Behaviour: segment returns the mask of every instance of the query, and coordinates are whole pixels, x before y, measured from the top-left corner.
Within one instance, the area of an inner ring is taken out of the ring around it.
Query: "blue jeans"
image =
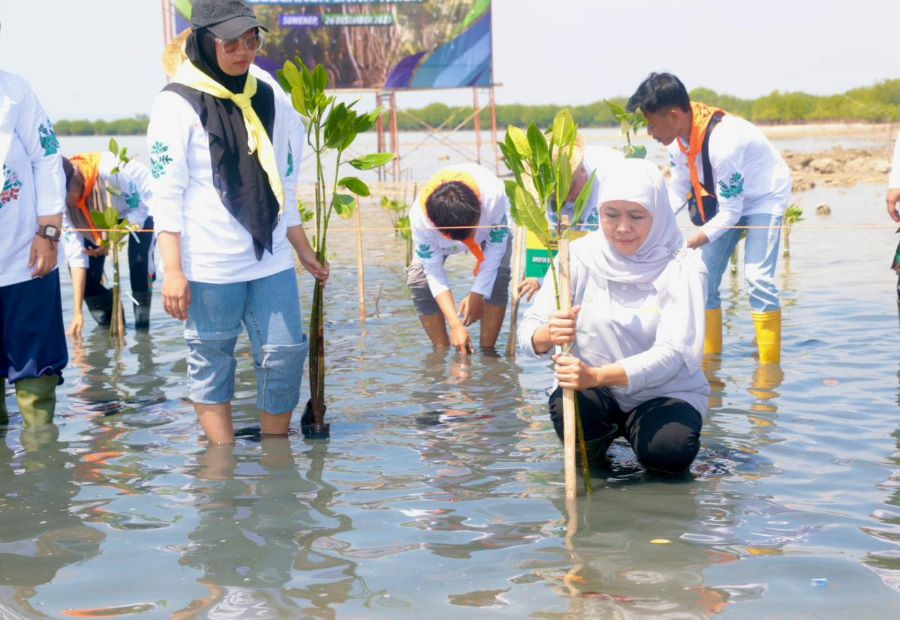
[[[749,291],[750,305],[754,312],[771,312],[780,309],[778,289],[775,282],[775,277],[783,217],[769,214],[756,214],[742,217],[736,226],[748,226],[745,249],[744,272]],[[744,231],[742,228],[728,229],[723,235],[713,242],[701,247],[702,257],[709,273],[706,309],[717,309],[721,307],[719,287],[730,258]]]
[[[304,363],[308,349],[308,340],[302,331],[298,289],[295,272],[291,269],[270,276],[246,282],[227,284],[190,282],[191,304],[184,334],[189,347],[188,364],[189,395],[193,402],[199,404],[222,404],[233,400],[235,368],[234,347],[243,323],[251,343],[257,379],[257,408],[269,414],[291,413],[298,403]]]

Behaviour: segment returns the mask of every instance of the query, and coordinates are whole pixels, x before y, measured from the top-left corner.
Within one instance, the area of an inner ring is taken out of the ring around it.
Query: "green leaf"
[[[343,187],[347,189],[357,196],[366,197],[370,196],[370,190],[366,183],[356,177],[345,177],[338,182],[338,186]]]
[[[290,82],[286,77],[283,69],[276,70],[276,78],[282,88],[285,92],[290,93],[292,89],[292,86]]]
[[[536,235],[543,245],[549,248],[548,223],[546,216],[536,203],[533,196],[529,193],[521,186],[517,184],[514,193],[515,214],[514,219],[518,225],[524,227]]]
[[[593,170],[588,180],[585,184],[576,200],[573,212],[573,224],[580,223],[588,200],[590,198],[596,178],[596,171]]]
[[[561,150],[557,159],[556,166],[556,199],[558,207],[561,207],[565,202],[571,188],[573,177],[572,178],[571,164],[568,151]]]
[[[339,216],[345,219],[348,219],[352,216],[354,208],[356,204],[356,200],[352,195],[344,194],[334,194],[332,201],[332,205]]]
[[[328,86],[328,76],[323,64],[318,64],[313,71],[314,81],[316,92],[324,92]]]
[[[515,126],[508,126],[506,136],[506,144],[519,155],[519,159],[528,158],[532,157],[532,151],[526,132]]]
[[[118,156],[119,152],[119,147],[118,143],[114,138],[110,138],[108,147],[110,152],[114,155]]]
[[[539,166],[543,163],[548,163],[550,158],[547,141],[543,133],[540,131],[535,123],[531,123],[528,128],[527,133],[528,143],[531,149],[531,158],[534,164]]]
[[[349,161],[348,163],[353,167],[359,170],[371,170],[383,166],[392,161],[395,157],[393,153],[373,153]]]
[[[552,140],[558,149],[566,148],[570,146],[574,141],[576,133],[576,126],[570,110],[567,108],[558,113],[554,119],[552,129]]]
[[[626,148],[626,152],[625,154],[626,158],[635,158],[642,159],[646,158],[647,152],[646,147],[641,145],[636,146],[630,145]]]
[[[604,101],[617,121],[621,122],[628,114],[624,108],[616,103],[609,100],[604,100]]]

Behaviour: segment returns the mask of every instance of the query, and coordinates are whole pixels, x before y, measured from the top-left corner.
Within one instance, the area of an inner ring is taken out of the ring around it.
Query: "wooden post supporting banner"
[[[491,127],[491,136],[495,159],[495,171],[498,176],[500,173],[500,162],[501,158],[498,143],[498,133],[496,109],[495,96],[495,89],[493,85],[490,88]]]
[[[480,108],[478,96],[478,88],[472,88],[473,96],[473,109],[474,115],[473,120],[474,124],[476,151],[476,162],[481,165],[481,148],[482,144],[481,139],[481,129]]]
[[[384,117],[383,111],[378,117],[376,122],[377,144],[377,152],[381,153],[385,153]],[[383,165],[377,168],[379,182],[384,182],[385,172]],[[383,99],[383,93],[379,92],[376,95],[376,107],[381,106]]]
[[[521,297],[518,291],[522,278],[522,258],[525,233],[526,229],[523,227],[517,227],[513,224],[514,234],[512,265],[512,292],[514,301],[511,310],[506,353],[508,357],[515,358],[516,343],[517,318]]]
[[[359,304],[359,316],[360,322],[365,323],[366,317],[365,292],[365,276],[364,271],[363,248],[361,220],[361,202],[357,199],[355,214],[357,255],[358,286]]]
[[[563,389],[564,455],[565,491],[567,499],[575,498],[577,494],[576,459],[576,446],[577,432],[576,428],[575,393],[570,389]],[[563,234],[558,243],[559,292],[560,296],[560,310],[567,311],[571,309],[571,280],[569,260],[569,241]],[[562,217],[562,231],[567,230],[569,224],[567,215]],[[563,347],[563,354],[568,354],[571,350],[571,343]]]
[[[390,97],[390,121],[391,143],[391,151],[394,155],[392,166],[393,179],[395,183],[399,183],[400,179],[400,157],[399,138],[397,118],[397,108],[396,93],[391,90]]]

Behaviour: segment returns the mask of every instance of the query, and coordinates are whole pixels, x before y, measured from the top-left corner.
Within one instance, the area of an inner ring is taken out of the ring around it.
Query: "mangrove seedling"
[[[647,153],[646,147],[641,145],[634,145],[632,139],[637,136],[638,132],[641,128],[647,127],[648,123],[646,118],[639,109],[633,113],[629,113],[624,107],[608,100],[604,100],[607,106],[620,125],[620,130],[626,138],[627,144],[622,148],[626,158],[645,158]]]
[[[394,231],[394,235],[399,237],[404,241],[405,247],[405,264],[408,268],[412,259],[412,237],[411,222],[408,214],[409,210],[409,206],[404,202],[384,196],[381,200],[381,207],[388,212]]]
[[[97,208],[91,211],[92,222],[96,228],[102,231],[100,246],[109,249],[113,268],[112,287],[113,299],[109,335],[120,346],[124,344],[124,311],[121,297],[120,252],[124,247],[131,233],[140,229],[139,226],[129,223],[126,219],[120,218],[119,212],[111,204],[110,195],[120,195],[119,189],[115,185],[98,183],[95,186],[95,193],[92,198]],[[127,148],[120,148],[115,138],[109,140],[109,150],[117,159],[117,164],[111,172],[114,176],[128,163]]]
[[[795,204],[791,204],[786,211],[784,217],[784,238],[783,257],[790,257],[790,234],[793,225],[803,220],[803,209]]]
[[[347,165],[361,171],[377,169],[395,158],[392,153],[376,153],[345,160],[347,152],[359,134],[369,131],[375,124],[381,113],[381,107],[369,113],[359,113],[354,108],[358,100],[349,104],[337,102],[335,96],[327,94],[328,74],[321,64],[310,70],[298,56],[294,62],[287,60],[278,74],[279,83],[289,93],[294,108],[306,121],[307,144],[312,148],[315,162],[314,213],[316,233],[312,243],[321,264],[326,263],[328,230],[332,215],[336,213],[342,217],[351,217],[357,204],[357,198],[370,196],[370,190],[366,183],[356,176],[341,176],[341,170]],[[310,350],[309,369],[311,397],[301,419],[301,428],[306,438],[328,438],[330,425],[325,424],[325,388],[324,288],[318,279],[314,284],[312,308],[310,318]],[[325,159],[330,160],[333,155],[333,171],[329,178],[325,171]]]
[[[577,127],[570,111],[566,109],[558,113],[546,135],[532,122],[526,130],[513,126],[508,127],[504,141],[498,144],[507,166],[516,178],[505,181],[506,192],[510,202],[511,215],[517,225],[533,233],[550,254],[554,253],[560,239],[571,238],[574,230],[564,225],[562,209],[571,188],[573,176],[570,162],[576,141]],[[590,475],[580,416],[577,410],[576,400],[575,425],[586,491],[590,492]],[[572,222],[580,222],[595,181],[593,172],[575,201]],[[549,266],[555,293],[557,309],[562,309],[557,266],[551,259]],[[556,218],[550,217],[554,210]],[[563,351],[568,354],[570,346]]]

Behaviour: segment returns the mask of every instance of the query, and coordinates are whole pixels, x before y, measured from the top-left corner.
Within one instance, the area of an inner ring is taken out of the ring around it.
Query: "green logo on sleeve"
[[[46,124],[40,124],[38,129],[40,142],[41,146],[44,150],[44,156],[50,156],[58,153],[60,145],[58,139],[48,119]]]
[[[433,257],[433,251],[430,245],[422,243],[424,244],[419,244],[416,250],[416,253],[419,258],[424,260],[429,259]]]
[[[159,179],[165,174],[167,167],[174,161],[167,152],[169,147],[157,140],[151,148],[151,154],[150,158],[151,166],[151,173],[154,179]]]
[[[722,181],[720,180],[718,184],[719,188],[719,192],[722,197],[726,199],[735,197],[741,195],[743,192],[744,179],[740,173],[736,172],[730,177],[729,182]]]

